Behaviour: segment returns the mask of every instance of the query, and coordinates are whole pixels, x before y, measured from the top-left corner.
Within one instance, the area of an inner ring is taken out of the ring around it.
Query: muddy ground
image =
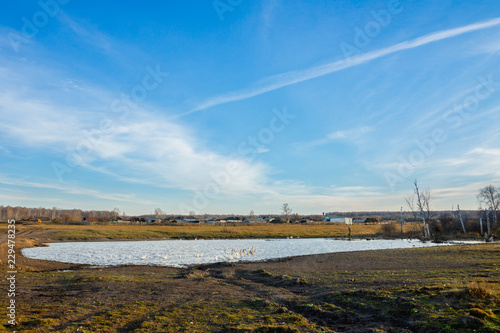
[[[184,269],[144,266],[132,266],[108,268],[90,268],[83,266],[27,259],[20,255],[20,248],[27,246],[36,246],[52,240],[50,232],[36,228],[28,228],[17,234],[16,241],[16,319],[18,324],[14,327],[0,325],[0,330],[24,332],[308,332],[500,332],[500,298],[500,244],[328,254],[297,257],[269,262],[206,265]],[[0,247],[1,266],[6,270],[7,248],[4,235]],[[7,306],[8,285],[4,280],[0,286],[2,309]],[[5,324],[8,319],[6,315],[2,319]]]

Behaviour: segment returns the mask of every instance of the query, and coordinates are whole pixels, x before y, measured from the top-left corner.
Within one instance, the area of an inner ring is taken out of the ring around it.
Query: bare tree
[[[282,211],[284,218],[288,224],[290,221],[290,214],[292,213],[292,209],[289,207],[288,203],[284,203],[282,207]]]
[[[493,219],[495,227],[497,226],[497,211],[500,207],[500,188],[496,188],[492,185],[488,185],[481,189],[480,190],[477,196],[478,201],[486,205],[486,208],[488,208],[492,211],[493,215]]]
[[[430,189],[428,188],[426,189],[420,193],[420,196],[426,217],[427,221],[429,221],[430,220],[432,216],[431,215],[430,204],[432,200],[432,193]]]
[[[155,218],[157,218],[164,219],[166,216],[165,212],[163,212],[160,208],[156,208],[154,212]]]
[[[424,198],[421,194],[418,185],[417,180],[415,180],[414,183],[415,188],[414,191],[417,197],[417,205],[420,211],[423,224],[424,234],[425,239],[430,239],[430,234],[426,219],[424,213],[424,209],[426,203],[427,205],[427,209],[430,203],[430,191],[423,191],[425,192],[429,192],[427,198]]]
[[[457,205],[457,207],[458,211],[461,224],[464,234],[466,233],[466,231],[464,223],[461,212],[459,205]]]
[[[415,200],[414,194],[406,198],[405,199],[405,200],[413,216],[413,219],[416,220],[417,220],[418,216],[418,214],[416,210],[415,205],[414,198]]]
[[[251,218],[254,218],[255,214],[253,210],[251,210],[249,214],[250,219]]]
[[[11,220],[12,218],[13,220],[15,216],[14,209],[14,208],[10,206],[7,206],[6,213],[6,219]]]

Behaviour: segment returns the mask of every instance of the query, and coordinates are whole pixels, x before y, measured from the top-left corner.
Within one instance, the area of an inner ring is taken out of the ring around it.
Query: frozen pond
[[[424,243],[417,240],[338,240],[322,238],[308,238],[304,239],[242,239],[220,240],[174,240],[152,241],[119,241],[48,243],[49,247],[26,248],[22,250],[23,255],[29,258],[80,264],[87,264],[100,266],[135,265],[150,265],[180,267],[186,267],[191,265],[221,262],[256,261],[303,255],[342,252],[375,250],[384,249],[398,249],[437,246],[438,244],[428,242]]]

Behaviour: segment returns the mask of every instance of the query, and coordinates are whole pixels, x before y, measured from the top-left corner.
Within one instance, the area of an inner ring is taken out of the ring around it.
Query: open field
[[[183,269],[135,266],[95,269],[19,258],[17,280],[17,331],[24,332],[313,332],[500,332],[500,244],[481,244],[483,245],[328,254],[290,258],[277,261],[240,264],[220,264]],[[22,247],[79,234],[77,229],[104,231],[110,236],[115,227],[63,226],[18,226],[17,251]],[[210,229],[182,229],[190,235],[212,234]],[[158,226],[147,230],[153,234],[163,231],[174,232],[169,228]],[[7,295],[7,285],[3,280],[0,286],[0,294]],[[274,229],[275,234],[285,235],[291,229]],[[6,254],[2,243],[1,259],[3,266]],[[6,307],[6,298],[2,297],[0,306]],[[94,240],[102,239],[99,233]],[[0,330],[9,330],[0,325]],[[87,231],[78,235],[89,235]],[[64,272],[64,268],[75,268]],[[302,234],[307,229],[299,229]]]
[[[333,223],[331,224],[273,224],[226,226],[201,224],[172,226],[166,225],[76,225],[42,224],[17,225],[18,234],[25,235],[28,239],[30,234],[36,232],[37,238],[58,241],[112,240],[127,239],[175,239],[179,238],[188,239],[202,238],[207,239],[215,238],[220,239],[233,238],[259,238],[306,237],[348,237],[348,225]],[[380,225],[350,225],[352,237],[374,236],[380,233]],[[406,230],[413,230],[413,226],[407,225]],[[2,230],[6,230],[6,224],[1,224]]]

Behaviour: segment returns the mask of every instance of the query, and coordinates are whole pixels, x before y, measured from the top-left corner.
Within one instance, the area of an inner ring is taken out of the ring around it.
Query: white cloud
[[[377,186],[346,186],[342,187],[332,186],[331,189],[332,193],[342,193],[348,196],[362,196],[381,195],[382,193],[382,188]]]
[[[231,181],[221,188],[221,192],[255,192],[266,178],[266,168],[263,164],[246,162],[242,158],[220,155],[200,146],[192,133],[183,127],[169,122],[163,119],[142,114],[141,116],[135,117],[125,124],[115,133],[108,135],[95,143],[95,154],[113,170],[119,170],[122,175],[138,179],[156,179],[157,184],[187,190],[193,190],[214,182],[212,175],[226,174],[229,163],[237,163],[239,167],[239,172],[231,174]]]
[[[363,126],[358,128],[346,130],[340,130],[332,132],[328,134],[323,138],[315,140],[304,142],[298,142],[292,145],[297,149],[306,149],[330,143],[334,141],[344,141],[357,144],[362,140],[365,134],[373,130],[373,128],[368,126]]]
[[[271,151],[267,148],[265,148],[259,147],[256,151],[256,153],[260,154],[265,153]]]
[[[362,135],[372,130],[372,128],[367,126],[363,126],[363,127],[355,129],[349,130],[336,131],[327,135],[327,138],[331,140],[344,139],[352,140],[358,138]]]
[[[500,157],[500,149],[498,148],[475,148],[468,153],[470,154],[476,154],[483,155],[491,157],[496,157],[496,158]]]
[[[327,135],[327,138],[332,140],[341,139],[345,139],[348,135],[349,134],[345,131],[338,131],[331,133]]]
[[[0,94],[0,134],[6,142],[17,147],[35,147],[40,151],[45,151],[60,158],[54,160],[64,164],[67,156],[77,157],[77,161],[85,168],[115,176],[120,180],[186,190],[195,190],[214,183],[214,178],[225,172],[230,164],[238,164],[238,172],[232,172],[230,182],[220,188],[221,194],[236,193],[255,193],[266,191],[265,186],[267,181],[268,167],[262,163],[246,160],[247,156],[230,156],[217,153],[200,143],[195,132],[188,127],[167,119],[157,110],[147,107],[130,110],[129,114],[121,118],[101,105],[111,105],[112,93],[101,91],[83,84],[78,90],[62,91],[58,88],[40,93],[37,86],[17,71],[15,76],[25,84],[19,92],[9,89]],[[16,67],[0,70],[0,79],[8,83],[12,72],[16,72]],[[99,124],[104,119],[110,120],[110,129],[101,129]],[[75,105],[70,104],[71,96],[75,96]],[[96,110],[95,104],[101,104]],[[54,72],[53,77],[59,77]],[[258,152],[265,153],[266,149]]]
[[[44,146],[63,142],[66,144],[74,143],[77,138],[74,134],[81,131],[83,127],[89,124],[89,119],[86,119],[84,113],[72,108],[61,106],[54,106],[49,102],[41,100],[31,99],[25,94],[20,94],[13,91],[8,91],[0,94],[0,114],[3,121],[0,124],[0,133],[5,133],[6,141],[16,141],[16,143],[24,142],[26,144],[34,146]]]

